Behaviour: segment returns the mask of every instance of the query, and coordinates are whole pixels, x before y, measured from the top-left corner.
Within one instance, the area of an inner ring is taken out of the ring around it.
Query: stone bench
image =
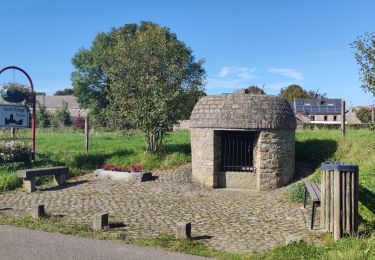
[[[23,179],[23,185],[24,189],[28,192],[32,192],[36,190],[35,185],[36,187],[35,178],[35,177],[40,176],[54,175],[54,180],[55,184],[59,185],[59,186],[65,183],[66,178],[68,177],[69,171],[69,167],[61,166],[57,167],[53,167],[40,169],[31,169],[21,170],[17,171],[17,175],[18,177]]]

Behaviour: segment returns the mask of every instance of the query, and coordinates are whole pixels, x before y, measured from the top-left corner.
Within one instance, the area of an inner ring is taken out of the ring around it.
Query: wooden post
[[[375,115],[375,110],[373,105],[372,107],[372,112],[371,121],[374,125],[374,123],[375,117],[374,119]]]
[[[342,233],[341,212],[341,195],[342,197],[341,190],[341,182],[340,184],[341,179],[341,175],[340,171],[336,170],[335,172],[334,170],[334,183],[333,181],[334,195],[333,197],[334,201],[334,208],[333,215],[334,219],[333,224],[334,229],[333,227],[334,240],[338,240],[342,237]]]
[[[345,120],[346,122],[345,117],[345,102],[346,101],[342,100],[341,107],[341,129],[344,136],[345,136],[346,129]]]
[[[11,138],[14,142],[15,138],[15,135],[16,129],[13,127],[10,128],[11,132]]]
[[[86,151],[87,153],[89,149],[89,119],[88,114],[85,118],[85,138],[84,147]]]

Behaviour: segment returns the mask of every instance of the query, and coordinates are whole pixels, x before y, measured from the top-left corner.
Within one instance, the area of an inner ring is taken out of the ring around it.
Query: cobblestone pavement
[[[1,212],[12,215],[21,215],[29,214],[31,204],[36,203],[43,203],[48,214],[62,216],[62,222],[69,224],[79,224],[83,223],[91,225],[93,214],[105,210],[109,212],[110,222],[120,222],[126,225],[121,231],[129,237],[157,236],[161,234],[170,234],[174,231],[175,223],[182,221],[191,221],[193,237],[201,238],[210,247],[220,250],[236,252],[260,252],[269,250],[278,245],[283,244],[290,235],[298,236],[309,242],[319,242],[319,233],[308,230],[311,210],[303,210],[300,205],[288,204],[283,197],[284,188],[269,192],[242,191],[225,189],[210,189],[191,182],[191,165],[185,165],[174,170],[155,172],[156,180],[140,183],[127,183],[116,181],[96,179],[90,174],[71,180],[69,185],[61,188],[56,188],[52,185],[46,186],[39,186],[39,191],[29,194],[25,192],[9,192],[0,194],[0,204]]]

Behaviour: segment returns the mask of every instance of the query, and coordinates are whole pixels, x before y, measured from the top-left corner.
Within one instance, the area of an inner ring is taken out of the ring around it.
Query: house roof
[[[72,95],[53,96],[37,95],[36,97],[37,103],[38,101],[41,106],[45,106],[47,108],[61,108],[64,102],[67,103],[68,109],[80,109],[80,107],[76,97]]]
[[[302,99],[296,98],[298,99],[294,99],[293,105],[292,107],[295,113],[301,113],[314,115],[321,114],[325,115],[327,114],[332,115],[337,115],[341,114],[341,105],[342,99]]]

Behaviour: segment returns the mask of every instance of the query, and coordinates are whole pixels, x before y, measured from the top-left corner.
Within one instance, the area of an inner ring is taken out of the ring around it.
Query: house
[[[296,98],[291,105],[296,117],[300,119],[296,121],[306,122],[309,121],[312,123],[321,124],[340,124],[341,120],[341,107],[342,99],[304,99]]]
[[[346,121],[350,124],[359,124],[363,123],[357,116],[357,112],[360,110],[366,110],[369,112],[374,113],[374,107],[372,106],[357,106],[349,109],[349,110],[346,114]],[[374,118],[373,114],[372,117],[373,118]]]
[[[64,106],[64,103],[66,103],[69,112],[72,117],[86,116],[87,115],[87,111],[86,109],[82,109],[79,104],[76,97],[72,95],[51,96],[47,96],[43,93],[39,93],[35,96],[38,104],[39,102],[40,106],[44,106],[49,113],[53,114]]]

